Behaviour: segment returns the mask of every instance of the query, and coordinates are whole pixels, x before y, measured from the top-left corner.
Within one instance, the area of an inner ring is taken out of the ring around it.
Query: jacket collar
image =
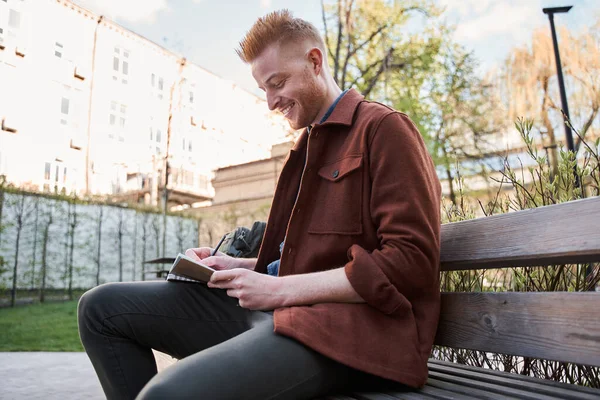
[[[349,126],[352,124],[354,114],[358,106],[364,99],[364,97],[354,89],[350,89],[339,101],[331,114],[324,123],[315,125],[316,126],[322,126],[332,124],[339,124]]]
[[[314,126],[321,126],[337,124],[349,126],[352,125],[354,115],[358,106],[364,99],[364,97],[354,89],[350,89],[339,101],[331,114],[323,124],[317,124]],[[292,149],[294,151],[300,151],[306,144],[308,137],[308,131],[305,127],[300,135]]]
[[[302,150],[306,145],[308,137],[308,129],[304,128],[295,143],[291,150],[295,152]]]

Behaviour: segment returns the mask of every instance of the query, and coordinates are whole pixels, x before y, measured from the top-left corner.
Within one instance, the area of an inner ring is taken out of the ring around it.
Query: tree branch
[[[339,56],[342,38],[342,33],[343,29],[341,7],[341,0],[338,0],[338,30],[336,48],[334,60],[334,80],[339,84],[338,76],[339,68]]]
[[[346,31],[347,41],[346,50],[346,54],[341,73],[340,82],[338,83],[341,87],[342,90],[346,90],[345,83],[347,67],[350,56],[350,50],[352,45],[351,26],[350,22],[352,9],[354,0],[351,0],[345,12]]]
[[[586,135],[587,132],[591,126],[593,124],[594,120],[598,114],[599,109],[597,108],[593,108],[590,115],[584,124],[581,130],[581,132],[578,136],[576,141],[574,150],[575,154],[577,154],[579,150],[581,143],[584,139]]]
[[[324,37],[327,51],[332,58],[333,58],[333,54],[331,51],[330,47],[328,30],[326,18],[325,7],[324,0],[321,0],[322,16],[324,28]]]

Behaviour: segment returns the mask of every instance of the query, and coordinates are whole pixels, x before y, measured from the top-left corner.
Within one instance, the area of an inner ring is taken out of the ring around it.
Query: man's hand
[[[200,261],[205,265],[217,270],[228,270],[236,268],[241,268],[253,270],[256,263],[256,259],[245,259],[232,257],[221,252],[217,252],[216,256],[211,256],[212,250],[214,249],[207,247],[203,247],[199,248],[186,249],[185,254],[193,259]]]
[[[271,276],[244,269],[236,268],[234,269],[218,271],[213,273],[208,285],[211,288],[215,288],[226,289],[228,296],[238,298],[240,306],[248,309],[257,310],[271,310],[283,306],[284,300],[284,294],[280,292],[278,282],[281,278]]]

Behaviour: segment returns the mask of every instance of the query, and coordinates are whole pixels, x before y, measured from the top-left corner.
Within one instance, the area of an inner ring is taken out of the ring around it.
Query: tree
[[[44,224],[42,240],[42,253],[41,268],[40,275],[41,273],[40,296],[40,301],[42,304],[45,300],[45,293],[47,280],[48,266],[48,252],[49,234],[50,228],[54,221],[53,216],[53,211],[51,205],[47,210],[47,219]]]
[[[117,224],[115,232],[115,243],[117,248],[118,262],[119,282],[123,282],[123,243],[124,237],[127,233],[125,228],[126,222],[125,211],[123,208],[119,208],[117,216]]]
[[[575,137],[575,153],[579,152],[582,142],[592,130],[595,137],[599,137],[600,129],[599,123],[595,125],[600,109],[600,17],[595,24],[589,31],[574,37],[565,29],[561,29],[561,41],[566,35],[573,44],[565,48],[563,55],[566,59],[565,72],[570,79],[568,84],[572,86],[570,102],[574,107],[570,110],[572,123],[578,128],[579,136]]]
[[[134,230],[133,235],[133,252],[132,256],[133,260],[132,265],[132,281],[135,281],[136,277],[136,271],[137,251],[137,247],[138,225],[138,211],[137,208],[134,212],[133,221]]]
[[[96,286],[100,285],[101,260],[102,227],[103,219],[104,207],[100,204],[98,207],[98,211],[96,221],[97,225],[96,244],[97,242],[96,249],[96,255],[95,259],[96,267]]]
[[[156,258],[160,258],[160,249],[161,251],[160,244],[160,226],[159,217],[157,214],[153,214],[151,224],[152,230],[154,234],[155,242]]]
[[[450,200],[456,205],[453,170],[456,163],[462,163],[465,170],[465,161],[478,161],[485,158],[487,152],[494,149],[494,135],[505,128],[505,123],[500,113],[499,102],[495,99],[493,86],[478,77],[476,73],[477,63],[473,55],[458,45],[448,42],[440,49],[439,64],[427,82],[427,89],[423,101],[428,107],[428,118],[424,123],[424,129],[432,140],[432,154],[437,164],[443,168],[449,187]]]
[[[455,201],[452,167],[457,162],[480,159],[484,150],[484,138],[501,129],[504,123],[495,117],[489,122],[490,115],[494,115],[491,88],[478,77],[476,71],[477,63],[473,56],[452,41],[452,30],[437,18],[443,12],[432,1],[418,0],[400,2],[381,0],[339,0],[334,3],[322,3],[322,13],[325,30],[325,40],[335,80],[342,89],[354,87],[368,98],[388,104],[409,115],[421,133],[437,165],[442,165],[450,186],[450,198]],[[409,28],[409,23],[413,26],[418,22],[419,29]]]
[[[145,279],[145,265],[147,258],[147,249],[148,231],[149,213],[146,212],[142,214],[142,251],[141,274],[141,278],[143,282]]]
[[[71,217],[69,223],[69,251],[67,275],[68,283],[68,294],[69,300],[73,300],[73,271],[74,267],[73,263],[76,231],[78,225],[77,198],[68,200],[70,205],[72,202],[72,212],[70,213]]]
[[[517,47],[508,56],[500,73],[499,85],[500,97],[504,99],[510,121],[521,117],[532,118],[534,123],[544,127],[539,132],[544,142],[544,146],[550,149],[553,175],[557,174],[558,163],[557,144],[557,129],[562,130],[563,120],[552,40],[548,29],[539,29],[533,32],[531,46]],[[576,36],[563,27],[559,29],[559,43],[572,124],[582,137],[574,137],[576,154],[581,146],[581,140],[591,133],[597,137],[600,131],[598,124],[594,125],[600,109],[600,18],[592,29]]]
[[[0,175],[0,248],[1,250],[2,239],[2,233],[6,226],[3,224],[3,213],[5,201],[5,192],[6,180],[4,175]],[[0,254],[0,276],[5,270],[4,268],[5,264],[4,257]]]
[[[2,223],[3,212],[5,200],[5,192],[6,180],[4,175],[0,175],[0,244],[1,242],[2,233],[4,226]]]
[[[439,15],[441,11],[429,0],[410,0],[401,2],[381,0],[340,0],[326,3],[322,0],[322,15],[325,32],[324,36],[329,58],[333,68],[332,73],[335,80],[342,90],[354,87],[366,97],[381,100],[385,97],[385,78],[387,73],[391,72],[427,69],[428,61],[437,48],[438,38],[430,29],[423,33],[407,34],[406,25],[420,13],[425,19]]]
[[[182,251],[185,250],[184,246],[184,242],[187,237],[188,239],[191,234],[191,226],[185,222],[189,222],[189,219],[182,217],[177,217],[176,220],[175,234],[177,241],[178,251]]]
[[[22,191],[17,197],[14,202],[10,203],[14,211],[16,230],[15,248],[13,269],[13,273],[11,293],[11,307],[14,307],[16,301],[16,297],[18,270],[18,266],[20,247],[21,235],[24,227],[33,209],[31,204],[25,194]]]

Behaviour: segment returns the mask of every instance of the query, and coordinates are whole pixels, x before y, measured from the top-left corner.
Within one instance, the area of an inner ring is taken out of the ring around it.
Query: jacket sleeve
[[[440,215],[440,185],[433,163],[420,134],[408,117],[400,113],[391,113],[384,117],[369,135],[368,162],[366,166],[371,178],[370,213],[372,222],[376,228],[379,245],[372,253],[357,245],[353,245],[348,251],[349,262],[345,266],[346,275],[356,292],[369,304],[386,314],[392,314],[406,301],[432,290],[439,291]]]

